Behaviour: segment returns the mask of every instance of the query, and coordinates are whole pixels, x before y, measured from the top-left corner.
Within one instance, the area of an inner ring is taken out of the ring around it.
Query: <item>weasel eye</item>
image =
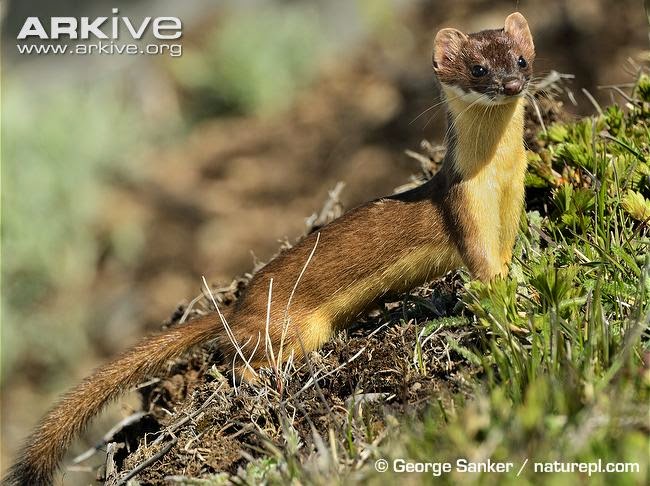
[[[518,59],[517,63],[520,68],[526,68],[528,64],[526,60],[525,60],[523,56],[520,56]]]
[[[488,72],[487,68],[483,66],[479,65],[476,65],[472,66],[470,71],[473,77],[480,77],[485,76]]]

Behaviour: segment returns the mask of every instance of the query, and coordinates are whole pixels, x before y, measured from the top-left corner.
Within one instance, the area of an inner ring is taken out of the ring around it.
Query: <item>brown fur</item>
[[[439,31],[434,45],[433,64],[440,83],[457,86],[466,92],[474,91],[478,93],[497,94],[502,79],[516,77],[526,83],[530,80],[535,53],[531,35],[526,21],[521,14],[515,13],[507,17],[504,29],[487,30],[470,34],[465,34],[455,29],[447,28]],[[474,77],[471,72],[471,68],[476,65],[484,66],[488,71],[487,75],[482,77]],[[527,65],[524,69],[516,65],[520,56],[526,60]]]
[[[282,361],[292,354],[296,359],[319,346],[385,293],[405,291],[464,265],[479,279],[488,280],[507,271],[523,201],[523,179],[526,162],[523,144],[523,103],[519,98],[498,106],[474,106],[447,93],[451,83],[466,88],[467,80],[462,71],[479,52],[492,64],[504,63],[502,57],[531,51],[532,43],[524,18],[515,13],[506,20],[506,31],[489,31],[468,36],[447,28],[436,36],[436,72],[447,94],[450,123],[448,153],[439,173],[427,183],[408,192],[370,202],[346,214],[278,256],[256,274],[241,299],[224,316],[251,367],[246,367],[224,330],[221,320],[215,313],[148,338],[112,362],[100,368],[63,398],[42,420],[28,440],[17,463],[11,469],[4,483],[14,485],[48,485],[70,442],[105,404],[194,346],[214,340],[245,377],[255,376],[253,369],[269,364],[270,351],[265,348],[270,283],[272,279],[268,332],[276,364],[283,341]]]

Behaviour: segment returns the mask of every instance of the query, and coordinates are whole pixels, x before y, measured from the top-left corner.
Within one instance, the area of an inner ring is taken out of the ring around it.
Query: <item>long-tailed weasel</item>
[[[18,462],[11,468],[4,483],[15,485],[49,485],[70,442],[105,404],[197,345],[215,340],[228,359],[235,363],[244,377],[253,377],[256,369],[269,364],[271,352],[277,362],[280,353],[299,358],[328,340],[336,331],[348,325],[353,318],[387,292],[403,292],[464,265],[477,279],[488,280],[507,271],[523,204],[526,159],[523,141],[524,96],[531,76],[535,51],[528,23],[519,12],[506,17],[504,28],[469,34],[447,28],[436,33],[432,66],[441,84],[448,110],[448,151],[440,171],[428,182],[410,191],[372,201],[344,215],[275,258],[255,275],[242,297],[232,308],[179,325],[146,339],[110,363],[99,368],[69,393],[45,416],[25,444]]]

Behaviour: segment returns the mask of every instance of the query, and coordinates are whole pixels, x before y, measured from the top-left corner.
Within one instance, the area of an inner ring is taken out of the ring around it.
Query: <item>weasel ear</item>
[[[504,31],[511,36],[525,49],[529,52],[529,56],[534,54],[534,45],[531,33],[527,22],[524,16],[518,12],[514,12],[507,17],[504,24]]]
[[[445,60],[453,60],[458,54],[463,44],[467,40],[467,36],[459,30],[451,28],[444,28],[437,33],[434,42],[434,47],[432,59],[434,70],[440,69],[445,62]]]

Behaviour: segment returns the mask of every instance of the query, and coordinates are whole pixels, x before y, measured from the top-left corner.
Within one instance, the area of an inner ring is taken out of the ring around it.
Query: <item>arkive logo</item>
[[[17,37],[18,40],[37,39],[59,39],[63,38],[74,39],[110,39],[117,40],[123,35],[128,35],[135,40],[140,40],[149,30],[154,38],[161,40],[171,40],[180,38],[182,34],[182,23],[178,17],[164,16],[154,18],[147,16],[135,22],[124,16],[116,16],[120,11],[116,8],[112,8],[113,17],[102,16],[93,18],[87,17],[51,17],[49,25],[44,26],[38,17],[27,17]]]

